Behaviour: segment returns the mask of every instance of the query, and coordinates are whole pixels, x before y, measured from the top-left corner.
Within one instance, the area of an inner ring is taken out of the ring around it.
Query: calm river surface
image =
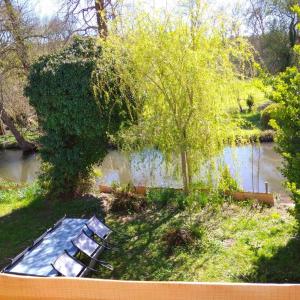
[[[132,154],[130,157],[124,155],[116,151],[112,151],[107,154],[100,168],[102,176],[97,179],[98,183],[109,184],[116,182],[123,184],[131,182],[135,185],[158,186],[167,186],[180,187],[180,179],[175,176],[175,170],[174,166],[167,166],[161,154],[157,151],[152,150],[148,150],[141,153]],[[238,181],[241,187],[246,191],[255,191],[264,192],[264,183],[268,180],[270,192],[284,193],[284,189],[282,185],[283,178],[278,169],[281,164],[280,156],[275,152],[273,143],[267,143],[257,147],[249,145],[232,148],[226,148],[222,159],[229,167],[232,174]],[[16,182],[32,182],[36,177],[40,168],[40,160],[38,154],[23,157],[22,152],[18,150],[4,150],[0,152],[0,178],[2,178]]]

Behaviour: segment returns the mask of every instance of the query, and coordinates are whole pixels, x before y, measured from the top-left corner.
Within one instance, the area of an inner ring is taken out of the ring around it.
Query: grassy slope
[[[193,210],[191,214],[170,208],[153,208],[144,213],[122,217],[111,214],[107,216],[107,222],[115,227],[139,238],[128,241],[122,241],[115,238],[115,242],[120,246],[120,252],[105,252],[103,258],[114,264],[115,270],[111,273],[102,270],[100,277],[121,279],[152,280],[216,281],[247,281],[300,282],[300,265],[299,240],[291,238],[296,235],[297,228],[295,218],[283,210],[256,207],[250,204],[240,205],[229,203],[213,208],[209,206],[197,212]],[[46,229],[66,213],[70,216],[79,217],[89,216],[101,212],[100,200],[96,197],[69,202],[47,204],[42,199],[41,195],[37,197],[38,190],[36,186],[5,192],[0,190],[0,266],[7,264],[7,257],[13,257],[26,247]],[[166,243],[163,238],[164,234],[172,228],[184,226],[190,219],[198,219],[200,237],[191,245],[174,249],[173,253],[168,253]]]
[[[207,207],[193,216],[201,220],[203,235],[192,246],[177,248],[171,256],[167,252],[167,246],[163,239],[165,232],[181,223],[180,218],[181,213],[173,213],[167,209],[156,211],[150,211],[144,215],[135,217],[122,223],[122,227],[127,232],[139,234],[139,239],[123,244],[120,256],[114,253],[108,253],[106,259],[112,262],[115,267],[113,278],[139,280],[165,280],[206,281],[245,282],[249,281],[266,282],[270,281],[277,282],[293,281],[300,282],[300,256],[296,248],[291,248],[285,257],[278,258],[276,266],[267,264],[261,267],[262,262],[266,262],[276,256],[278,251],[287,244],[297,231],[295,219],[285,211],[281,211],[275,208],[258,208],[251,205],[239,205],[231,203],[227,203],[217,210]],[[110,222],[116,222],[115,216],[111,216]],[[110,278],[110,274],[105,275]]]

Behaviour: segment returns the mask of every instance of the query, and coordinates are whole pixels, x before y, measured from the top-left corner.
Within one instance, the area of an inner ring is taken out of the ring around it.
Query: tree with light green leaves
[[[131,150],[149,147],[157,147],[169,161],[174,155],[179,157],[184,191],[188,193],[195,174],[199,168],[218,154],[233,136],[233,132],[228,109],[234,102],[239,89],[239,82],[251,67],[252,54],[245,40],[241,39],[228,39],[225,32],[221,30],[222,26],[213,27],[201,20],[189,22],[184,18],[175,20],[171,16],[155,18],[145,14],[136,19],[133,26],[122,35],[113,33],[103,42],[103,57],[107,64],[113,65],[124,93],[130,92],[130,97],[134,97],[135,103],[131,110],[137,117],[130,128],[122,131],[119,135],[123,146],[129,146]]]

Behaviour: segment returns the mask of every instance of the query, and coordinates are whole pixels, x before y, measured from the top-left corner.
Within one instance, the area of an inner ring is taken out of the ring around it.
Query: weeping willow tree
[[[182,180],[184,190],[187,194],[195,173],[207,161],[218,154],[233,135],[228,109],[235,100],[240,81],[249,65],[252,55],[247,44],[244,40],[227,38],[225,31],[216,28],[212,30],[205,22],[187,22],[186,18],[179,20],[169,16],[156,18],[144,14],[136,20],[132,27],[123,34],[111,34],[106,41],[102,41],[104,50],[103,57],[107,65],[111,64],[117,70],[118,80],[125,94],[130,90],[130,96],[135,99],[132,109],[135,120],[130,128],[120,132],[120,136],[124,145],[128,145],[132,148],[156,147],[169,159],[175,155],[179,157]]]

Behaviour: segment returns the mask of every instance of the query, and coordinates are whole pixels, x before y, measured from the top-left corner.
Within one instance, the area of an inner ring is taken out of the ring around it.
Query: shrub
[[[201,239],[203,236],[205,232],[205,229],[201,225],[197,223],[192,223],[194,224],[190,225],[190,231],[192,235],[195,239]]]
[[[197,207],[201,208],[206,206],[206,204],[210,201],[208,191],[207,192],[199,190],[193,190],[186,198],[184,204],[186,206],[191,210],[193,210],[197,208]]]
[[[250,94],[250,96],[249,94],[246,100],[246,103],[248,107],[249,112],[251,112],[254,105],[254,96]]]
[[[163,237],[163,240],[166,244],[167,248],[167,252],[168,254],[172,254],[175,248],[181,246],[187,246],[193,242],[195,238],[190,230],[185,229],[181,228],[175,228],[168,231],[167,231]]]
[[[150,203],[163,207],[169,204],[175,204],[181,206],[183,205],[184,197],[182,196],[184,196],[183,192],[177,190],[172,188],[152,188],[148,190],[147,195],[147,199]]]
[[[113,193],[113,199],[110,206],[110,210],[115,213],[124,214],[122,215],[134,212],[140,212],[144,211],[147,207],[147,201],[145,197],[134,193],[134,186],[130,184],[120,186],[120,185],[115,183],[112,185]]]
[[[170,223],[162,237],[162,240],[165,242],[168,254],[172,254],[176,247],[186,247],[192,245],[197,240],[201,239],[205,233],[205,229],[202,224],[198,221],[187,222],[187,219],[182,214],[176,221]]]
[[[43,134],[40,140],[41,146],[41,156],[45,164],[45,171],[41,178],[46,181],[52,195],[72,197],[76,194],[84,191],[80,187],[82,181],[86,184],[93,164],[102,160],[106,153],[109,141],[109,135],[115,133],[122,124],[126,122],[127,116],[124,101],[116,83],[110,77],[112,70],[107,71],[98,68],[98,62],[101,58],[101,50],[93,38],[76,38],[71,46],[59,53],[40,58],[31,68],[25,93],[29,97],[30,103],[36,110]],[[104,89],[95,93],[94,82],[102,76],[102,80],[106,82],[107,90]]]
[[[239,186],[237,182],[232,176],[228,167],[229,166],[225,166],[222,171],[221,174],[219,182],[219,188],[222,192],[227,191],[236,191],[240,190]]]
[[[272,142],[274,141],[275,131],[273,130],[265,130],[261,132],[259,137],[259,141],[262,142]]]
[[[110,210],[115,213],[124,214],[135,212],[139,213],[145,210],[147,206],[147,202],[145,198],[134,194],[132,192],[123,190],[116,190],[118,191],[114,191],[113,196],[114,196],[113,200],[111,204]]]
[[[275,103],[272,103],[264,109],[261,113],[261,126],[266,129],[270,129],[272,128],[269,123],[272,118],[273,120],[276,116],[276,112],[277,112],[279,108],[279,104]]]
[[[276,134],[277,150],[283,157],[284,161],[282,169],[283,174],[289,183],[289,187],[296,202],[296,210],[300,213],[300,138],[299,134],[300,130],[300,124],[299,120],[300,110],[300,96],[299,92],[300,86],[300,73],[296,67],[290,67],[292,68],[287,68],[285,72],[279,74],[274,83],[273,88],[273,92],[271,95],[271,100],[275,101],[278,105],[278,113],[276,113],[276,118],[272,125],[276,126]]]
[[[254,123],[248,120],[241,120],[240,124],[240,128],[245,129],[254,129],[255,127],[255,125],[253,124]]]

